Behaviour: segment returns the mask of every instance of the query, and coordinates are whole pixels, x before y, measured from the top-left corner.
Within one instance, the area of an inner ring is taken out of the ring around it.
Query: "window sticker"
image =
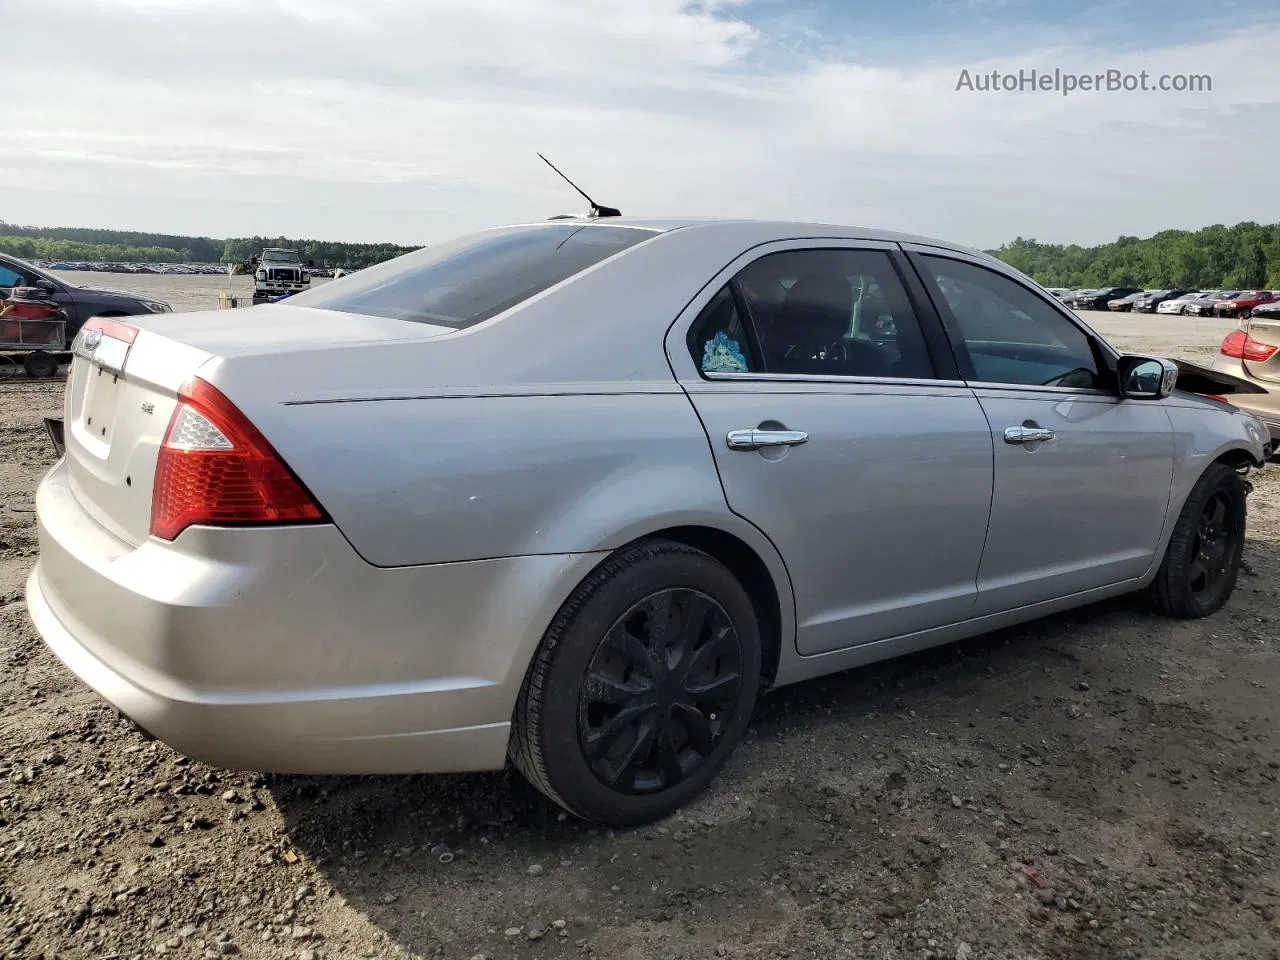
[[[718,332],[705,344],[701,367],[702,372],[728,373],[748,372],[747,361],[740,349],[738,342],[730,339],[725,332]]]

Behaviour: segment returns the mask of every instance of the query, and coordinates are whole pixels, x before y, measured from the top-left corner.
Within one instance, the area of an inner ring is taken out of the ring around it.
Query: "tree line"
[[[41,238],[0,236],[0,252],[25,260],[36,260],[78,262],[164,263],[187,262],[192,258],[179,255],[180,251],[158,246],[136,246],[120,244],[108,244]]]
[[[988,252],[1035,279],[1040,285],[1067,288],[1121,286],[1161,289],[1184,288],[1280,289],[1280,224],[1263,225],[1244,221],[1233,226],[1213,225],[1196,231],[1166,230],[1145,239],[1123,235],[1114,242],[1092,247],[1041,243],[1033,239],[1018,239]]]
[[[361,269],[393,258],[419,248],[392,244],[360,244],[283,238],[252,237],[226,240],[220,262],[229,263],[243,263],[269,246],[297,251],[303,260],[313,260],[316,266],[324,266],[332,268]]]
[[[1196,231],[1166,230],[1146,239],[1125,235],[1110,243],[1090,247],[1044,243],[1020,237],[990,252],[1044,285],[1069,288],[1129,285],[1145,288],[1280,288],[1280,224],[1262,225],[1246,221],[1233,226],[1213,225]],[[14,226],[0,222],[0,250],[25,259],[162,263],[203,262],[242,263],[265,247],[291,248],[320,267],[359,269],[417,249],[395,244],[361,244],[261,236],[225,239],[81,228],[45,228]]]
[[[24,259],[76,262],[166,263],[242,263],[265,247],[279,247],[296,250],[304,260],[313,260],[317,266],[359,270],[418,248],[393,244],[359,244],[276,237],[257,237],[222,239],[83,228],[53,228],[17,226],[0,222],[0,251]]]

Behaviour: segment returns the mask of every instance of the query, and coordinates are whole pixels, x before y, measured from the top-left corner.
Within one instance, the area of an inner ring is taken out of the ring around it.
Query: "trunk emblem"
[[[141,408],[142,412],[149,415],[154,413],[155,408],[153,403],[148,401],[141,404]]]
[[[95,350],[103,338],[103,334],[101,329],[94,328],[86,332],[83,341],[83,345],[84,349],[91,352]]]

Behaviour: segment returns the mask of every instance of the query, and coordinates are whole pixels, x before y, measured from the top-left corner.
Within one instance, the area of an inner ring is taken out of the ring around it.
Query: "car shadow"
[[[1059,734],[1063,708],[1055,702],[1052,721],[1042,709],[1087,675],[1097,676],[1107,657],[1120,657],[1112,640],[1138,630],[1177,631],[1179,625],[1146,612],[1138,598],[1124,597],[1084,607],[1025,625],[781,689],[761,699],[748,740],[705,799],[664,824],[635,830],[603,830],[567,817],[513,772],[449,776],[370,777],[270,776],[264,779],[284,821],[290,846],[313,863],[336,893],[391,942],[415,954],[553,956],[555,944],[582,941],[631,917],[653,924],[707,922],[717,911],[749,910],[753,923],[768,923],[768,903],[726,896],[693,902],[689,890],[743,891],[744,877],[761,878],[793,856],[822,856],[822,821],[849,815],[791,790],[787,783],[836,775],[838,768],[882,748],[900,756],[936,747],[938,728],[974,726],[974,715],[1013,721],[1017,742],[1036,743]],[[1222,631],[1233,618],[1250,618],[1276,601],[1269,587],[1280,573],[1280,548],[1253,539],[1245,552],[1249,567],[1230,606],[1211,620]],[[1096,817],[1124,816],[1124,800],[1095,793],[1080,802],[1096,806]],[[814,758],[813,747],[844,730],[826,755]],[[887,735],[885,721],[918,717],[925,722],[899,724]],[[779,773],[793,750],[809,758]],[[1063,780],[1046,779],[1046,790],[1074,788]],[[592,940],[597,954],[609,947]],[[892,773],[883,789],[894,789]]]

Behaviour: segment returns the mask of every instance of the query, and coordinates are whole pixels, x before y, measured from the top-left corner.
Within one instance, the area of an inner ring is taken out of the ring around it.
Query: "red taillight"
[[[133,344],[139,331],[137,327],[112,318],[102,317],[93,317],[84,323],[84,331],[100,330],[103,336],[110,337],[128,344]]]
[[[232,526],[318,522],[326,519],[323,510],[253,424],[215,386],[194,377],[178,393],[179,403],[172,416],[159,452],[153,488],[150,534],[171,541],[192,524]]]
[[[1220,346],[1220,353],[1225,356],[1255,362],[1264,362],[1270,359],[1277,351],[1277,346],[1254,340],[1244,329],[1237,329],[1226,336]]]

